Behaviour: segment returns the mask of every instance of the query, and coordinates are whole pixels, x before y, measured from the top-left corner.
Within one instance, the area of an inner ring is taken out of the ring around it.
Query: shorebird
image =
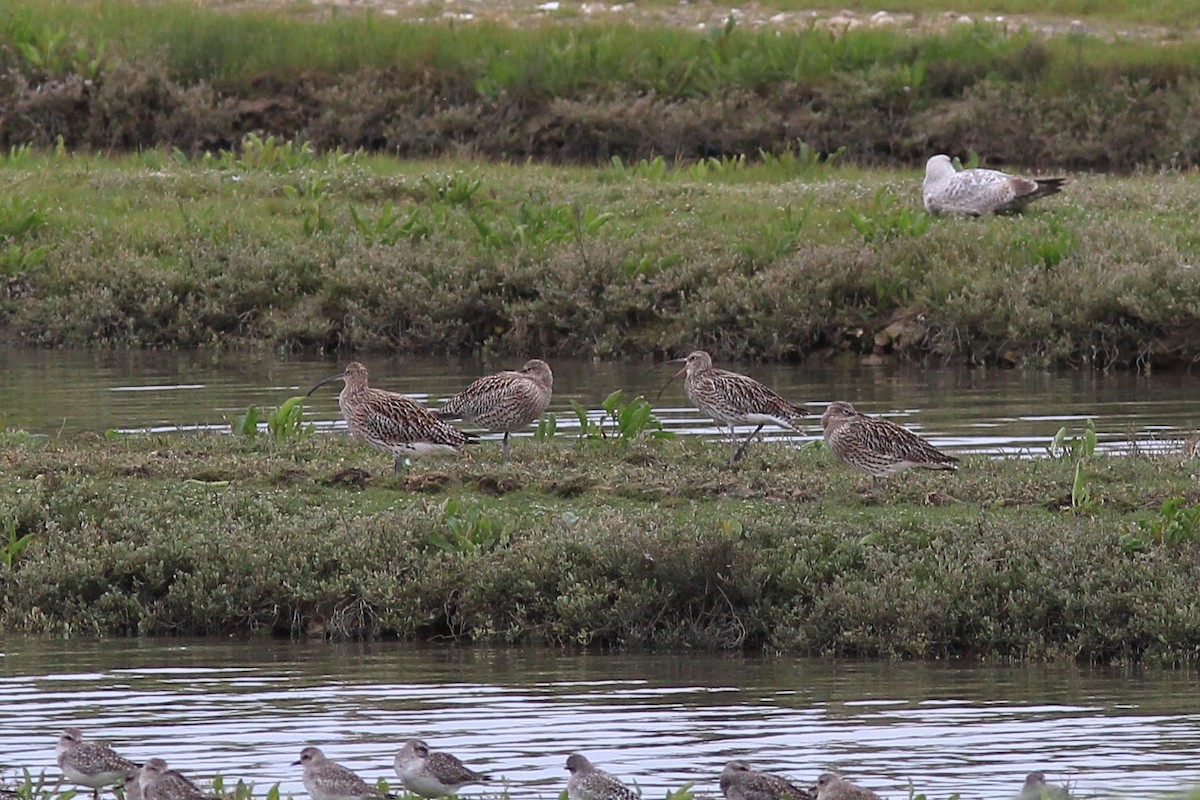
[[[56,746],[56,758],[65,778],[70,782],[91,788],[97,800],[103,787],[123,784],[130,775],[137,775],[138,766],[119,755],[109,747],[97,742],[85,741],[81,729],[68,727],[62,734]]]
[[[711,356],[707,352],[698,350],[691,353],[685,358],[672,360],[665,363],[683,363],[684,367],[671,379],[686,374],[684,387],[687,395],[702,413],[713,418],[719,426],[729,426],[732,446],[731,464],[740,459],[748,445],[767,423],[794,430],[796,421],[812,413],[805,408],[789,402],[767,387],[747,376],[713,367]],[[738,448],[735,427],[739,424],[756,424],[756,428]]]
[[[1020,210],[1027,204],[1038,198],[1060,192],[1066,178],[1050,178],[1038,179],[1012,175],[993,169],[970,169],[956,171],[948,155],[940,154],[932,157],[927,162],[923,186],[923,199],[926,210],[932,214],[949,213],[960,213],[974,216]]]
[[[334,381],[343,380],[345,385],[339,396],[339,406],[352,434],[394,457],[396,475],[402,471],[404,457],[442,452],[463,455],[462,447],[473,438],[440,419],[419,403],[401,394],[369,387],[367,367],[358,362],[352,362],[340,373],[322,380],[305,395],[310,396],[317,388]]]
[[[539,359],[531,359],[519,370],[501,372],[477,379],[463,390],[446,401],[436,415],[442,419],[461,418],[475,423],[493,432],[504,432],[502,461],[508,462],[510,433],[525,427],[539,419],[549,405],[552,396],[553,374],[547,363]]]
[[[394,760],[394,769],[407,791],[428,798],[442,798],[456,794],[464,785],[490,781],[490,776],[467,768],[458,758],[448,753],[430,750],[426,742],[419,739],[408,739]]]
[[[1017,800],[1065,800],[1070,797],[1069,791],[1066,787],[1047,784],[1044,772],[1036,771],[1028,774]]]
[[[816,800],[881,800],[880,796],[871,790],[858,786],[831,773],[824,773],[817,779],[817,793]]]
[[[394,795],[382,793],[376,788],[369,785],[351,770],[327,759],[319,748],[310,746],[303,749],[298,760],[292,765],[302,765],[304,769],[303,784],[313,800],[379,800],[383,798],[393,798]]]
[[[734,760],[727,763],[720,777],[720,788],[726,800],[815,800],[816,794],[810,789],[797,787],[783,777],[755,770],[746,761]]]
[[[571,754],[567,759],[566,768],[571,774],[567,788],[568,800],[640,800],[639,794],[625,786],[618,778],[603,770],[593,766],[587,758],[580,754]]]
[[[909,468],[919,468],[935,470],[955,470],[958,459],[943,453],[921,437],[890,421],[860,413],[847,401],[835,401],[827,407],[821,418],[825,441],[830,451],[840,460],[849,466],[872,476],[872,488],[878,491],[878,479]]]
[[[169,769],[166,762],[160,758],[153,758],[146,761],[141,768],[137,781],[138,789],[138,797],[142,800],[221,800],[213,795],[205,793],[191,781],[176,770]],[[137,800],[137,798],[130,798],[127,792],[126,800]]]

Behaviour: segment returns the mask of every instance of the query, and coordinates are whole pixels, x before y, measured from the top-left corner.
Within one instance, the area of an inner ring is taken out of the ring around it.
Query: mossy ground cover
[[[1200,179],[1194,172],[1114,177],[1075,175],[1063,194],[1041,201],[1022,216],[970,220],[927,217],[920,206],[920,173],[830,165],[802,149],[758,164],[736,159],[675,163],[659,159],[584,169],[465,161],[419,162],[366,154],[324,153],[276,140],[251,139],[240,153],[194,160],[159,150],[118,158],[23,150],[2,159],[0,173],[11,193],[0,205],[1,328],[10,340],[32,345],[241,346],[352,351],[376,348],[411,354],[468,353],[616,358],[710,349],[718,359],[896,356],[981,364],[1140,367],[1190,364],[1200,353],[1200,278],[1193,261],[1199,247]]]
[[[392,477],[388,459],[343,436],[320,436],[279,443],[217,435],[98,437],[50,440],[8,433],[0,457],[5,542],[32,534],[17,558],[0,572],[0,624],[5,630],[74,635],[244,632],[644,647],[744,648],[804,654],[1178,664],[1200,659],[1200,606],[1193,597],[1200,570],[1198,461],[1181,456],[1082,458],[1082,485],[1074,459],[993,460],[968,456],[959,474],[911,474],[893,480],[882,498],[870,493],[868,480],[835,463],[824,449],[759,445],[733,470],[723,447],[696,441],[522,440],[511,464],[500,464],[495,443],[479,445],[470,459],[419,461],[406,476]]]

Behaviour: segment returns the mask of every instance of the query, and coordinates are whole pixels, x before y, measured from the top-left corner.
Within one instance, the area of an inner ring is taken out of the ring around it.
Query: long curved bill
[[[686,366],[673,375],[660,389],[656,396],[655,401],[656,403],[660,399],[662,394],[674,379],[686,374]],[[678,358],[669,360],[663,362],[663,364],[685,363],[687,358]]]
[[[325,385],[338,380],[344,380],[344,372],[329,377],[320,381],[309,390],[305,397],[309,396],[319,388]]]

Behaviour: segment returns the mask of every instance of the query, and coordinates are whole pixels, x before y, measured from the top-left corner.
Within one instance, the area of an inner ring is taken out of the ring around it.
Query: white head
[[[927,162],[925,173],[924,183],[928,185],[942,180],[949,176],[954,175],[956,171],[949,156],[942,154],[931,157]]]
[[[421,760],[427,758],[429,754],[428,744],[421,739],[407,739],[397,757],[397,760],[404,762],[415,760]]]

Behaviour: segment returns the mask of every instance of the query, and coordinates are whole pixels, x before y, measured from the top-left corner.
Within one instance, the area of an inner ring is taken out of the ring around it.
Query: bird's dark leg
[[[396,456],[394,462],[394,475],[399,476],[403,472],[404,466],[404,460],[402,456]]]
[[[744,454],[744,452],[749,444],[758,434],[764,426],[764,424],[759,424],[757,428],[752,432],[734,453],[730,463],[736,463]]]
[[[503,440],[502,457],[502,463],[508,463],[510,455],[509,442],[510,433],[505,431]]]

